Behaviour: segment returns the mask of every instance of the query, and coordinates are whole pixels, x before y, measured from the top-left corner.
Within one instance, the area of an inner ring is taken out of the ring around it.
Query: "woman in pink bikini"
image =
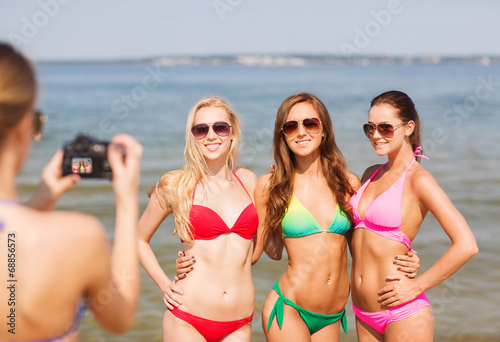
[[[368,168],[361,179],[363,184],[350,201],[355,226],[352,241],[353,264],[351,278],[353,309],[356,315],[357,332],[359,341],[381,341],[385,340],[410,341],[433,341],[434,319],[430,305],[424,292],[442,282],[453,274],[478,252],[476,241],[467,223],[432,177],[415,159],[421,157],[419,116],[411,99],[404,92],[388,91],[372,99],[367,123],[363,128],[378,156],[388,156],[388,162],[382,166],[375,165]],[[424,218],[429,211],[435,216],[452,242],[452,246],[431,268],[414,280],[406,278],[393,263],[393,256],[411,251],[411,242],[415,237]]]
[[[333,126],[328,111],[322,102],[312,94],[300,93],[288,97],[281,105],[276,116],[273,147],[275,160],[274,172],[261,177],[256,185],[255,196],[260,219],[260,227],[256,239],[253,261],[257,261],[263,250],[273,259],[281,259],[284,247],[288,256],[288,267],[269,293],[262,310],[264,332],[268,341],[338,341],[340,328],[345,331],[347,327],[344,307],[349,295],[349,283],[347,267],[347,250],[346,235],[351,232],[352,222],[350,215],[349,198],[360,185],[357,177],[347,172],[344,160],[335,143]],[[190,272],[191,263],[183,258],[178,258],[178,273]],[[411,260],[406,254],[398,259]],[[413,272],[413,267],[407,268],[400,264],[405,270]],[[270,239],[260,237],[266,234]]]
[[[229,104],[220,98],[211,97],[200,100],[193,108],[188,117],[186,130],[185,167],[164,175],[156,186],[150,190],[150,201],[139,223],[139,255],[143,266],[164,294],[164,301],[167,307],[163,321],[163,341],[250,341],[255,295],[250,271],[253,248],[253,239],[258,229],[258,217],[253,202],[253,194],[257,178],[251,171],[244,169],[236,170],[240,128],[237,116]],[[149,241],[164,219],[172,212],[175,222],[175,229],[182,241],[185,256],[196,256],[197,266],[188,277],[175,283],[166,276],[151,250]]]

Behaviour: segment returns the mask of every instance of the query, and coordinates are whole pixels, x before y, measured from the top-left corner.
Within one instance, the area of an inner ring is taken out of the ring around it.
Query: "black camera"
[[[78,135],[75,140],[64,145],[64,153],[62,167],[62,175],[65,176],[71,174],[78,174],[83,178],[97,178],[112,179],[112,171],[107,158],[107,153],[109,142],[103,141],[98,141],[86,135]]]

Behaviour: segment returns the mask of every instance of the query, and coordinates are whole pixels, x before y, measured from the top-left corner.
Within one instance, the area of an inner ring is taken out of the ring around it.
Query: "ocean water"
[[[239,163],[261,176],[272,162],[271,145],[274,118],[278,107],[287,96],[300,91],[312,92],[323,100],[332,115],[337,141],[349,163],[349,169],[360,177],[367,166],[385,161],[375,155],[360,126],[366,122],[370,99],[381,92],[392,89],[405,90],[413,99],[422,118],[424,151],[431,161],[422,161],[467,220],[478,241],[480,252],[456,274],[444,283],[426,292],[435,310],[435,341],[500,341],[500,297],[499,238],[498,229],[500,201],[500,146],[498,142],[500,123],[500,66],[417,65],[413,66],[328,66],[282,67],[209,66],[160,67],[131,64],[49,64],[37,65],[40,86],[39,107],[50,116],[43,140],[33,146],[30,157],[18,179],[22,198],[28,198],[38,181],[41,170],[56,149],[80,132],[86,132],[104,140],[123,132],[132,134],[145,146],[142,165],[140,202],[141,214],[147,203],[146,190],[166,172],[181,167],[183,163],[185,121],[190,108],[203,96],[211,94],[222,96],[230,101],[240,115],[244,127]],[[110,335],[100,329],[88,312],[79,330],[82,341],[161,341],[161,322],[165,308],[161,292],[143,270],[141,296],[136,322],[132,330],[123,336]],[[82,211],[99,217],[112,237],[114,221],[114,203],[111,186],[107,181],[82,181],[61,199],[57,209]],[[282,275],[287,259],[277,262],[264,256],[252,269],[256,292],[256,303],[252,341],[264,341],[260,320],[263,301],[274,283]],[[449,247],[450,241],[436,220],[429,214],[414,242],[414,247],[420,254],[422,271],[429,268]],[[152,241],[152,246],[162,267],[169,276],[174,276],[176,251],[181,247],[178,237],[172,236],[173,222],[169,217],[159,228]],[[354,318],[349,302],[347,306],[349,328],[347,335],[341,334],[341,341],[356,341]]]

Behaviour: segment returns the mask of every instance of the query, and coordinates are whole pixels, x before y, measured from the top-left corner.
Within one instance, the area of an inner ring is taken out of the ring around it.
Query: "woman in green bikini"
[[[340,326],[346,331],[345,307],[349,294],[349,280],[347,270],[347,251],[346,234],[351,228],[351,212],[348,202],[351,196],[360,185],[359,178],[347,172],[345,162],[335,142],[333,128],[329,114],[323,103],[316,96],[306,93],[299,93],[286,98],[278,110],[275,125],[273,147],[275,162],[274,171],[259,178],[255,192],[256,209],[259,215],[259,225],[252,262],[257,262],[263,250],[273,259],[281,259],[283,248],[287,250],[288,264],[284,273],[267,296],[262,311],[262,322],[267,341],[338,341]],[[180,275],[188,271],[192,264],[184,258],[179,258],[177,266]],[[398,259],[408,259],[402,256]]]
[[[255,190],[256,205],[260,221],[259,229],[261,239],[257,240],[254,260],[258,259],[263,249],[273,259],[281,259],[284,246],[288,255],[288,264],[285,271],[265,300],[262,312],[263,327],[268,341],[303,340],[331,341],[338,340],[340,326],[346,331],[345,305],[349,295],[349,280],[347,272],[347,254],[346,233],[352,228],[348,200],[360,183],[356,176],[347,172],[345,162],[335,142],[333,128],[329,114],[323,103],[315,95],[300,93],[289,97],[280,105],[276,118],[273,145],[275,163],[274,172],[260,177]]]

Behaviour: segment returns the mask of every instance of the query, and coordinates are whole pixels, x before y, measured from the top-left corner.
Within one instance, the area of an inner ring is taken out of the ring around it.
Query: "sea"
[[[125,133],[133,135],[144,147],[140,184],[140,212],[144,211],[148,201],[146,191],[166,172],[183,167],[186,116],[195,103],[204,96],[215,95],[225,98],[234,106],[242,121],[243,137],[238,163],[259,175],[266,173],[272,163],[271,146],[275,115],[281,102],[290,95],[303,91],[314,93],[324,102],[332,118],[337,142],[348,163],[349,170],[360,177],[369,165],[386,162],[384,158],[376,156],[362,130],[362,124],[366,123],[370,100],[381,92],[394,89],[406,92],[414,100],[423,125],[422,138],[424,152],[431,160],[422,160],[422,165],[432,174],[467,221],[479,244],[479,253],[449,279],[427,292],[435,317],[435,341],[500,341],[500,252],[500,171],[500,65],[464,65],[456,63],[379,65],[217,65],[159,65],[152,63],[119,62],[115,63],[36,63],[40,88],[38,106],[48,117],[43,139],[32,146],[31,154],[18,178],[21,199],[27,200],[39,181],[41,170],[55,152],[79,133],[89,134],[100,140],[109,140],[114,134]],[[128,333],[118,336],[104,332],[93,318],[91,312],[87,312],[80,327],[81,341],[161,341],[161,326],[165,308],[161,291],[142,269],[142,282],[139,306],[135,323]],[[85,180],[61,197],[57,210],[79,211],[94,215],[103,222],[112,240],[114,225],[114,198],[110,182],[105,180]],[[264,256],[251,268],[257,296],[252,328],[252,341],[265,341],[261,323],[261,309],[268,292],[283,272],[287,263],[286,254],[281,261],[274,261]],[[450,247],[451,241],[435,218],[429,213],[412,245],[421,259],[421,273],[430,268]],[[174,277],[176,253],[181,247],[178,236],[173,236],[173,220],[169,216],[159,228],[151,241],[151,245],[160,264],[169,277]],[[348,333],[340,333],[340,341],[356,341],[355,321],[350,299],[346,307],[348,318]]]

